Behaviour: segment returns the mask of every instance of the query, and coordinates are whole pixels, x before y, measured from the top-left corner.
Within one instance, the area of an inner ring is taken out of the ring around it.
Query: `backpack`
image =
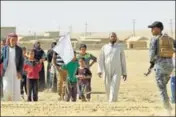
[[[158,52],[157,52],[159,57],[168,58],[172,58],[174,53],[174,39],[170,37],[166,34],[163,35],[158,38]]]

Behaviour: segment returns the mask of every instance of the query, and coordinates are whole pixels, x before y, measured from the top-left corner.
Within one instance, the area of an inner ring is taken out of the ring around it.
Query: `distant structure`
[[[137,20],[133,19],[133,36],[136,36],[135,29],[135,25],[136,21]]]
[[[6,37],[9,33],[13,32],[16,33],[16,27],[1,27],[1,38],[2,38]]]
[[[60,33],[60,31],[48,31],[50,32],[45,32],[44,36],[46,37],[55,38],[59,37]]]
[[[144,36],[140,37],[142,36],[133,36],[131,37],[126,40],[127,48],[130,49],[147,49],[148,48],[148,44],[149,40],[147,37],[142,37]]]

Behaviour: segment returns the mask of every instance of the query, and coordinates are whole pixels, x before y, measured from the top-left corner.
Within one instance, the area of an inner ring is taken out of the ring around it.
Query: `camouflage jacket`
[[[155,70],[159,70],[162,72],[160,73],[164,73],[168,74],[172,72],[174,67],[173,66],[173,62],[172,58],[162,58],[157,56],[157,50],[158,46],[157,44],[157,40],[160,36],[159,34],[158,36],[152,37],[150,44],[149,51],[150,55],[149,53],[150,57],[148,58],[150,58],[150,62],[155,62]]]

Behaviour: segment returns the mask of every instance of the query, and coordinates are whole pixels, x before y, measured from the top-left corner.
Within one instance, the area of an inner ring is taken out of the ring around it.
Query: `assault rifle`
[[[150,62],[150,66],[147,72],[148,73],[144,73],[145,76],[148,76],[151,72],[155,64],[154,62]]]

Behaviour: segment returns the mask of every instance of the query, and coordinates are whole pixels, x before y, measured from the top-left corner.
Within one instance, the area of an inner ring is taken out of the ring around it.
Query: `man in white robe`
[[[15,45],[17,44],[17,35],[14,33],[10,33],[8,36],[8,45],[4,47],[3,46],[1,57],[0,63],[3,63],[3,96],[3,100],[10,101],[19,101],[21,100],[20,93],[20,83],[21,75],[23,67],[23,57],[22,50],[19,46]]]
[[[116,102],[118,99],[118,94],[121,78],[122,75],[125,82],[127,78],[126,66],[126,62],[124,50],[122,48],[118,42],[117,44],[117,38],[116,33],[112,32],[110,35],[110,43],[105,45],[102,47],[98,61],[98,73],[99,77],[103,77],[105,85],[106,95],[107,93],[107,98],[109,102]]]

